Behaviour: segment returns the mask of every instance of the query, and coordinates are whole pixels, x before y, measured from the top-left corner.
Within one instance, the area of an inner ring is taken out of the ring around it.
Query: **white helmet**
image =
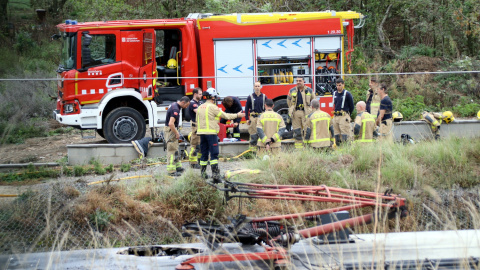
[[[219,96],[218,93],[215,88],[208,88],[204,93],[203,91],[203,96],[208,99],[215,98]]]

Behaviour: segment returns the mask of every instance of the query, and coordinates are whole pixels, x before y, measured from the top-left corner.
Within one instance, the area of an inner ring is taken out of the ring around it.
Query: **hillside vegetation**
[[[55,25],[68,18],[83,21],[152,18],[172,18],[185,16],[193,12],[227,13],[236,12],[278,12],[332,10],[353,10],[368,15],[364,28],[356,30],[352,70],[354,74],[419,72],[430,71],[480,71],[480,29],[479,20],[480,2],[472,0],[460,1],[449,0],[435,1],[420,0],[412,1],[367,1],[363,0],[339,1],[289,0],[285,1],[221,0],[181,0],[127,1],[123,0],[85,1],[22,0],[16,1],[0,0],[0,38],[0,79],[19,79],[15,81],[0,81],[0,143],[21,143],[26,138],[34,136],[48,136],[48,125],[45,119],[50,117],[55,105],[56,90],[55,71],[58,65],[60,52],[60,42],[49,42],[49,37],[56,32]],[[480,78],[478,73],[454,73],[448,74],[406,75],[378,75],[378,79],[387,84],[391,90],[390,95],[394,101],[394,109],[402,112],[406,120],[418,119],[420,112],[426,109],[434,111],[451,110],[458,117],[473,117],[480,108]],[[365,99],[369,76],[346,76],[347,87],[354,95],[355,101]],[[45,18],[36,14],[35,9],[45,9]],[[31,82],[23,79],[40,79]]]

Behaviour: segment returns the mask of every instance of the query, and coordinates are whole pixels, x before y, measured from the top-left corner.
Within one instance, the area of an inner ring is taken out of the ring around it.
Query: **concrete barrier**
[[[447,138],[452,136],[462,138],[473,138],[480,137],[480,121],[476,120],[459,120],[449,123],[451,124],[442,123],[440,130],[440,134],[441,138]],[[414,140],[418,141],[430,139],[434,137],[429,124],[424,121],[403,121],[405,122],[394,123],[393,131],[395,140],[399,141],[402,134],[409,134]]]

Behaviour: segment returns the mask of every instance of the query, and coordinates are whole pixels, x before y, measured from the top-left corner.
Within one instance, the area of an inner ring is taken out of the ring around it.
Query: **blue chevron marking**
[[[252,66],[247,69],[249,69],[253,71],[254,69],[254,67]]]
[[[220,68],[218,68],[218,70],[224,72],[225,73],[229,73],[224,70],[227,66],[226,64],[225,66],[224,66]]]
[[[276,44],[282,47],[287,48],[283,43],[287,40],[284,40]]]
[[[264,46],[268,48],[272,49],[269,45],[269,43],[273,40],[270,40],[262,44]]]
[[[232,69],[238,72],[243,73],[239,68],[244,64],[242,64]]]
[[[309,41],[306,43],[309,45],[312,43]]]
[[[301,48],[302,46],[298,44],[301,40],[302,39],[299,39],[294,42],[292,44],[296,46]]]

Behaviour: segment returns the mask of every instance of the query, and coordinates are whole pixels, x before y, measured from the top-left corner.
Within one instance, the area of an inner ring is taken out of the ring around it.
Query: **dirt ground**
[[[76,144],[108,143],[108,142],[93,131],[88,131],[84,132],[84,136],[96,136],[96,138],[90,139],[82,138],[81,132],[78,130],[72,130],[66,134],[62,134],[45,137],[39,137],[27,139],[23,144],[8,144],[0,145],[0,164],[25,163],[42,163],[57,162],[62,158],[67,156],[67,145]],[[56,129],[63,126],[52,120],[48,124],[52,130]],[[183,135],[187,135],[190,131],[190,127],[183,127],[180,131]],[[241,131],[247,133],[248,126],[241,124]],[[150,136],[150,132],[148,128],[146,136]],[[245,138],[248,139],[248,134],[245,134]]]
[[[83,139],[79,131],[74,130],[66,134],[61,134],[48,137],[39,137],[27,139],[23,144],[5,144],[0,146],[0,164],[21,163],[27,163],[31,162],[36,163],[41,163],[56,162],[66,156],[67,156],[67,145],[83,143],[97,143],[106,142],[104,139],[98,136],[94,139]],[[89,135],[94,135],[90,131]]]
[[[75,144],[96,143],[108,143],[101,137],[96,134],[96,138],[87,139],[83,138],[79,130],[72,130],[65,134],[60,134],[47,137],[39,137],[27,139],[23,144],[8,144],[0,145],[0,164],[27,163],[31,162],[36,163],[41,163],[58,162],[67,156],[67,145]],[[156,165],[140,169],[136,169],[123,173],[117,170],[113,173],[102,175],[86,175],[79,177],[62,177],[54,179],[43,179],[39,181],[31,181],[0,184],[0,194],[20,194],[30,189],[42,189],[43,186],[51,184],[54,182],[70,182],[74,181],[91,182],[109,179],[115,179],[134,176],[147,175],[156,175],[166,173],[165,165]],[[236,162],[222,162],[219,168],[223,171],[240,168],[241,161]],[[182,134],[186,135],[190,130],[188,126],[181,129]],[[59,127],[53,123],[50,128],[53,130]],[[9,198],[1,198],[0,203],[10,200]],[[87,135],[95,135],[91,130]],[[188,164],[184,163],[184,168],[188,168]],[[150,135],[149,131],[146,136]]]

